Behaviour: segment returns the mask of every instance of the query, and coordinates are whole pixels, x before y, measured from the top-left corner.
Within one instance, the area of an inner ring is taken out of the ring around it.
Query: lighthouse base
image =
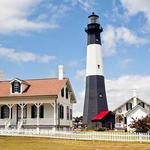
[[[109,110],[108,109],[107,102],[105,88],[104,76],[97,75],[93,75],[91,76],[87,76],[86,79],[86,86],[85,97],[84,106],[83,119],[83,123],[88,127],[93,127],[94,125],[92,121],[92,118],[96,115],[101,112]]]

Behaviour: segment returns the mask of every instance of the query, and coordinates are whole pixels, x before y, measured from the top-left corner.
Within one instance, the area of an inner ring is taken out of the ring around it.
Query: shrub
[[[131,129],[132,128],[135,129],[135,132],[144,132],[142,133],[150,132],[150,115],[148,116],[147,116],[144,118],[138,119],[134,119],[133,117],[133,122],[129,125]]]

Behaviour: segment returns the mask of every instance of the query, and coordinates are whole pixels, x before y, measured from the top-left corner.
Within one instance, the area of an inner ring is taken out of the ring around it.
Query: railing
[[[7,119],[0,119],[0,126],[4,126],[8,128],[10,125],[15,125],[19,126],[20,124],[20,126],[25,125],[37,125],[37,118],[29,118],[23,119],[22,123],[20,118],[19,122],[18,120],[18,124],[17,125],[15,121],[13,122],[12,118],[10,121],[7,117]],[[54,125],[54,119],[52,118],[39,118],[39,125]]]
[[[5,129],[0,129],[0,135],[15,136],[25,136],[42,137],[46,137],[55,138],[64,139],[81,140],[94,140],[109,141],[113,141],[130,142],[150,142],[150,133],[140,134],[142,133],[133,133],[115,132],[80,132],[62,131],[55,131],[43,129],[38,130],[38,133],[36,129],[20,129],[19,131],[15,129],[3,130]]]
[[[115,123],[115,128],[124,128],[124,124],[122,123]]]
[[[18,123],[17,127],[19,132],[19,130],[20,130],[23,124],[22,120],[19,120]]]
[[[0,119],[0,124],[1,126],[5,126],[6,121],[8,121],[8,117],[7,119]]]
[[[39,118],[39,125],[54,125],[54,119],[52,118]],[[23,125],[37,125],[37,118],[25,118],[27,119],[23,119]]]
[[[12,120],[8,120],[6,121],[5,122],[5,129],[8,129],[10,125],[11,121]]]

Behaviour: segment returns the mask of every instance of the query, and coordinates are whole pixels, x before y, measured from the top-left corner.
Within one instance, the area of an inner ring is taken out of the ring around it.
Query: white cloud
[[[64,2],[71,4],[72,7],[74,7],[78,5],[79,6],[85,11],[87,12],[91,12],[94,8],[93,9],[94,4],[95,6],[96,0],[64,0]]]
[[[92,10],[92,6],[95,4],[95,0],[78,0],[78,2],[85,11],[91,11]]]
[[[133,61],[131,58],[127,58],[125,59],[124,59],[120,62],[121,66],[126,67]]]
[[[104,52],[104,56],[108,56],[112,55],[116,53],[116,39],[115,30],[113,26],[109,25],[106,27],[104,34],[103,32],[102,40],[104,41],[103,48]]]
[[[75,74],[76,79],[83,79],[85,76],[85,71],[86,73],[85,69],[81,69],[83,70],[77,70],[76,75]]]
[[[29,18],[36,14],[34,14],[34,9],[44,0],[0,0],[0,33],[7,33],[19,31],[37,30],[40,30],[50,28],[55,28],[58,26],[54,24],[50,24],[45,21],[37,21],[36,18],[39,16],[35,16],[35,19],[34,19]]]
[[[150,103],[150,83],[150,76],[131,75],[130,75],[126,76],[124,76],[117,78],[119,79],[110,80],[106,80],[106,85],[107,95],[109,107],[112,111],[113,110],[117,107],[122,104],[127,100],[133,96],[133,89],[137,88],[137,91],[138,97],[147,102]]]
[[[55,3],[54,1],[34,0],[0,0],[0,33],[6,34],[14,32],[36,31],[42,30],[45,29],[51,29],[58,28],[59,26],[58,22],[60,18],[61,18],[67,15],[69,11],[73,9],[77,6],[80,7],[86,11],[91,11],[94,4],[95,4],[95,0],[64,0],[59,3]]]
[[[36,62],[47,63],[52,60],[56,59],[56,57],[55,56],[45,55],[38,55],[30,52],[22,51],[18,51],[14,49],[10,48],[0,47],[0,56],[1,58],[5,58],[11,61],[18,63]]]
[[[150,103],[150,82],[150,76],[134,75],[128,75],[126,76],[122,76],[116,79],[109,79],[111,80],[106,79],[106,88],[108,105],[110,110],[114,110],[114,109],[122,104],[133,96],[133,91],[136,87],[137,89],[137,93],[138,97],[148,103]],[[74,115],[77,116],[81,115],[83,112],[84,101],[85,91],[83,90],[79,92],[77,96],[77,103],[74,108]]]
[[[139,44],[137,45],[142,44],[150,43],[147,39],[141,38],[137,36],[137,35],[127,28],[123,27],[120,27],[116,29],[117,41],[121,40],[125,42],[125,43],[132,44]]]
[[[115,54],[117,51],[117,44],[122,41],[123,42],[126,44],[135,45],[137,46],[141,44],[145,44],[150,43],[149,40],[145,39],[141,37],[139,37],[133,32],[127,28],[125,27],[120,27],[116,28],[110,25],[107,25],[107,26],[104,33],[103,34],[102,39],[104,42],[103,46],[104,54],[105,56],[109,56]]]
[[[139,1],[135,0],[130,1],[132,0],[120,0],[122,5],[124,6],[127,11],[128,15],[135,15],[140,12],[147,13],[149,13],[150,9],[150,1],[148,0],[137,0]]]
[[[128,16],[132,16],[137,14],[139,13],[143,13],[145,18],[146,18],[146,21],[149,28],[150,26],[150,1],[148,0],[120,0],[123,7],[126,9],[127,13]]]
[[[73,108],[74,110],[73,109],[74,114],[72,115],[75,117],[80,116],[84,113],[83,112],[84,101],[85,91],[83,90],[79,92],[77,96],[77,102],[74,106]]]

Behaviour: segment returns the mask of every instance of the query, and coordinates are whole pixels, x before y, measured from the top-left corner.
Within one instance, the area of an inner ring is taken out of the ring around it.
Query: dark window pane
[[[66,88],[66,99],[68,99],[68,88]]]
[[[64,97],[64,88],[62,88],[61,92],[61,96]]]
[[[132,109],[132,103],[127,103],[126,105],[126,109],[127,111]]]
[[[3,105],[1,108],[1,117],[2,119],[7,118],[9,118],[9,109],[7,105]]]
[[[42,104],[39,109],[39,116],[40,118],[44,118],[44,106]]]
[[[21,89],[21,84],[19,82],[15,81],[12,83],[12,93],[16,93],[14,92],[20,93]]]
[[[59,114],[60,119],[63,119],[64,117],[64,109],[63,105],[60,105],[59,108],[60,116]]]
[[[69,120],[69,106],[67,106],[67,120]]]
[[[31,118],[37,118],[37,108],[34,104],[31,108]]]
[[[72,109],[70,109],[70,120],[72,120]]]

